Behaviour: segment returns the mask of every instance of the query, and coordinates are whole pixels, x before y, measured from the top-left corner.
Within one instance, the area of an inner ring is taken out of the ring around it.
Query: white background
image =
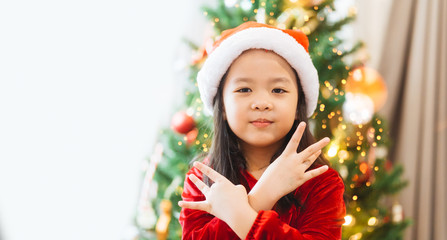
[[[169,123],[171,112],[180,91],[176,87],[185,78],[177,72],[188,63],[190,56],[185,59],[181,38],[186,37],[199,43],[203,41],[203,22],[207,21],[199,7],[206,1],[137,1],[84,0],[70,1],[29,1],[3,1],[0,5],[0,234],[3,240],[44,239],[120,239],[124,228],[131,223],[141,181],[141,164],[152,152],[157,130]]]
[[[210,33],[207,29],[206,20],[200,8],[207,0],[135,1],[98,0],[58,1],[54,0],[24,1],[17,0],[0,2],[0,239],[5,240],[44,239],[48,240],[63,239],[121,239],[131,222],[136,205],[141,179],[141,163],[151,155],[158,130],[169,123],[173,108],[183,93],[179,87],[185,79],[183,71],[191,56],[181,43],[181,38],[186,37],[201,45]],[[372,37],[362,27],[372,46],[381,46],[384,18],[379,26],[373,18],[368,27],[376,26],[377,35]],[[381,5],[375,13],[384,12]],[[378,15],[369,15],[377,20]]]

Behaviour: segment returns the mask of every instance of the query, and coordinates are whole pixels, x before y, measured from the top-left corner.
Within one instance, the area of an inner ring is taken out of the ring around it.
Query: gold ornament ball
[[[346,92],[357,93],[361,93],[370,97],[374,104],[374,111],[376,112],[383,107],[386,101],[387,95],[387,88],[383,78],[375,69],[367,67],[359,67],[354,69],[350,72],[346,82],[345,89]]]
[[[300,6],[300,1],[296,0],[287,0],[289,1],[284,1],[283,6],[283,11],[287,9],[301,8],[302,6],[301,4]]]
[[[324,0],[287,0],[289,1],[284,1],[283,5],[283,9],[295,8],[310,7],[321,4]]]
[[[304,6],[310,7],[312,6],[319,5],[325,0],[299,0],[300,3]]]

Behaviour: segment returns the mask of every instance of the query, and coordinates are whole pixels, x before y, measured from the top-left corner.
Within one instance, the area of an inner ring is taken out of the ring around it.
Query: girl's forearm
[[[233,209],[236,211],[232,211],[232,215],[224,221],[228,224],[231,229],[237,234],[239,238],[244,239],[245,239],[249,232],[256,219],[258,213],[252,208],[248,205],[244,206],[246,207],[241,207],[237,209]]]
[[[267,210],[271,210],[275,204],[280,198],[281,197],[278,198],[270,188],[270,192],[268,189],[269,188],[263,189],[265,186],[260,182],[258,182],[249,193],[248,196],[248,201],[251,207],[257,212],[261,211],[262,210],[266,211]]]

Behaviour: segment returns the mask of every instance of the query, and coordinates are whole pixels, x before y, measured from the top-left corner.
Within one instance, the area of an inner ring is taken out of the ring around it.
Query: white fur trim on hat
[[[213,101],[222,78],[235,59],[244,51],[250,49],[264,49],[273,51],[285,59],[296,71],[299,77],[304,92],[307,105],[307,116],[311,117],[316,107],[319,93],[319,83],[317,71],[304,47],[300,44],[291,36],[278,29],[263,27],[253,27],[235,33],[222,41],[220,45],[209,55],[197,76],[197,80],[201,98],[204,104],[205,113],[209,115],[213,115]]]

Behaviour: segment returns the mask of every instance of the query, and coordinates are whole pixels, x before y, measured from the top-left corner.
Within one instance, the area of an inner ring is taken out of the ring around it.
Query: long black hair
[[[225,74],[222,78],[213,103],[214,127],[214,131],[210,151],[208,155],[208,165],[228,179],[235,185],[240,184],[244,185],[248,189],[248,185],[241,173],[241,168],[246,169],[247,165],[246,161],[239,147],[237,137],[230,128],[227,121],[224,119],[223,88],[227,74]],[[304,92],[296,72],[292,67],[298,84],[298,104],[296,110],[297,118],[294,122],[292,127],[286,136],[284,143],[275,153],[269,162],[272,162],[279,157],[287,145],[300,122],[306,122],[306,127],[298,147],[297,152],[301,152],[309,146],[316,142],[308,127],[307,110]],[[280,211],[284,211],[290,208],[293,203],[297,208],[302,205],[295,197],[293,191],[280,199],[276,205],[276,210]],[[309,169],[313,168],[317,165],[329,165],[329,162],[320,155]],[[211,180],[204,176],[204,180],[206,184],[211,185]]]

